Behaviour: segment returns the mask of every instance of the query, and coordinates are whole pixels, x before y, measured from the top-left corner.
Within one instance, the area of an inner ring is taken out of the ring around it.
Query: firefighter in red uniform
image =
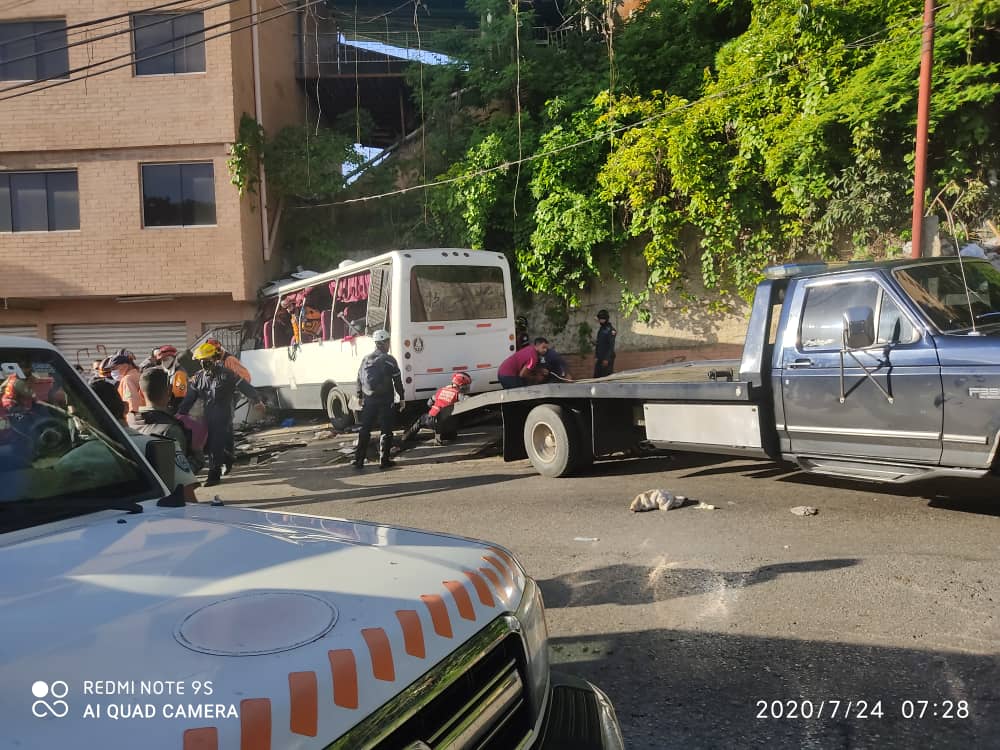
[[[451,417],[452,407],[466,396],[473,380],[467,373],[460,372],[453,375],[450,385],[438,389],[433,398],[428,399],[429,410],[427,414],[422,415],[404,434],[402,438],[404,442],[412,440],[422,428],[432,429],[435,433],[435,443],[440,444],[444,441],[454,440],[457,436],[457,432],[454,421]]]

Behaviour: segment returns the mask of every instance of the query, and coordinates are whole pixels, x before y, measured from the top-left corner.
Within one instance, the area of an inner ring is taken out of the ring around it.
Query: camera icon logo
[[[31,693],[36,699],[32,704],[32,714],[37,718],[44,718],[50,716],[57,718],[64,718],[69,712],[68,703],[63,699],[68,695],[69,687],[65,681],[57,680],[50,683],[40,680],[33,683],[31,687]]]

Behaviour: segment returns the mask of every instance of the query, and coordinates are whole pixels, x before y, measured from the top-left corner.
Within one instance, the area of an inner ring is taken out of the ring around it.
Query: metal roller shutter
[[[160,323],[78,324],[62,324],[53,326],[53,343],[71,363],[88,368],[93,360],[102,358],[119,349],[128,349],[135,355],[137,363],[146,358],[152,349],[162,345],[170,344],[182,349],[186,346],[186,326],[184,322],[165,322]]]
[[[7,336],[32,337],[38,338],[38,327],[35,325],[20,325],[0,326],[0,335]]]

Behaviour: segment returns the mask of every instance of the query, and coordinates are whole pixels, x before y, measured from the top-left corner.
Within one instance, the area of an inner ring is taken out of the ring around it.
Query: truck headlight
[[[526,648],[529,689],[533,715],[537,716],[542,709],[549,686],[549,672],[548,635],[541,592],[534,580],[526,576],[523,596],[515,617],[521,626],[523,640]]]

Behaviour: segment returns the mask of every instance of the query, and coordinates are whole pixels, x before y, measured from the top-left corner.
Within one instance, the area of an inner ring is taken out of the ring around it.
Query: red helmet
[[[165,356],[172,356],[176,357],[178,353],[178,349],[171,345],[166,345],[157,348],[154,352],[154,356],[158,359]]]
[[[457,372],[452,376],[451,383],[456,386],[462,388],[471,386],[472,380],[471,376],[464,372]]]

